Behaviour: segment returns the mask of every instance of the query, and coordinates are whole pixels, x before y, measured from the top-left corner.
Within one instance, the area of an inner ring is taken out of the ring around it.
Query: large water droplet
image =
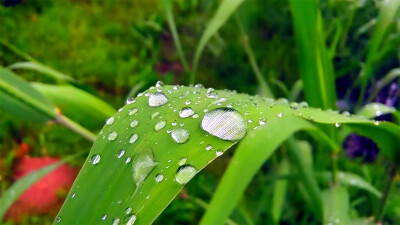
[[[182,165],[178,170],[176,174],[175,179],[178,183],[183,185],[187,183],[196,175],[197,171],[193,166],[187,165]]]
[[[164,178],[165,177],[161,174],[158,174],[159,175],[156,175],[155,179],[159,184]]]
[[[129,142],[130,143],[132,144],[135,143],[138,138],[138,134],[134,134],[130,137]]]
[[[159,131],[165,127],[166,123],[166,121],[161,121],[157,123],[154,128],[156,130],[154,131]]]
[[[158,163],[154,161],[152,150],[148,149],[142,152],[135,157],[133,161],[133,178],[135,182],[136,186],[140,186],[154,168]]]
[[[179,113],[179,117],[184,118],[186,118],[192,116],[194,114],[194,110],[193,109],[189,107],[184,107],[186,108],[181,109]]]
[[[106,124],[109,125],[113,124],[114,120],[114,117],[111,117],[107,119]]]
[[[150,108],[151,107],[158,107],[163,105],[167,103],[168,101],[168,99],[166,95],[162,93],[155,93],[150,95],[148,100]]]
[[[133,120],[130,125],[130,127],[134,128],[138,126],[139,122],[138,120]]]
[[[173,138],[175,142],[180,143],[186,143],[188,140],[190,135],[188,131],[185,129],[173,129],[171,133],[171,137]]]
[[[91,159],[92,164],[95,165],[99,163],[101,158],[100,155],[96,154],[92,156]]]
[[[229,108],[217,108],[206,113],[203,118],[201,125],[202,129],[212,135],[224,140],[236,141],[242,139],[246,134],[246,130],[247,126],[246,122],[242,116],[237,110]]]
[[[113,141],[117,139],[118,135],[118,133],[114,131],[110,133],[109,132],[108,139],[109,140]]]

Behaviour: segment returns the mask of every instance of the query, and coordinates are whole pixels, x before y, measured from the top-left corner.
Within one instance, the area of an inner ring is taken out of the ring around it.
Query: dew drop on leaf
[[[165,86],[163,85],[165,84],[161,81],[157,81],[155,87],[158,88]]]
[[[182,118],[186,118],[192,116],[194,114],[194,110],[193,109],[189,107],[184,107],[186,108],[182,108],[179,113],[179,117]]]
[[[112,222],[112,225],[118,225],[120,223],[120,219],[118,218],[114,218]]]
[[[126,219],[126,225],[133,225],[135,223],[136,219],[136,215],[132,214],[133,215],[128,215]]]
[[[124,153],[125,155],[125,150],[122,150],[122,149],[118,151],[117,154],[117,158],[119,158],[123,157]]]
[[[283,113],[281,111],[279,114],[278,112],[278,117],[281,118],[283,117]]]
[[[171,136],[176,143],[186,143],[188,140],[190,135],[188,131],[185,129],[175,129],[171,131]]]
[[[110,133],[109,132],[108,139],[109,140],[113,141],[117,139],[118,135],[118,133],[114,131]]]
[[[163,93],[155,93],[150,95],[148,100],[150,108],[151,107],[158,107],[163,105],[167,103],[168,101],[168,100],[167,96]]]
[[[138,112],[138,108],[133,108],[129,110],[128,113],[130,115],[134,115]]]
[[[336,128],[340,127],[340,123],[336,122],[335,125],[335,127],[338,127]]]
[[[154,168],[158,163],[154,161],[152,150],[148,149],[142,152],[136,156],[134,157],[133,164],[133,178],[137,187],[141,185],[146,178],[147,178],[149,174]]]
[[[219,138],[223,140],[237,141],[243,138],[246,134],[247,125],[246,122],[242,116],[237,110],[229,108],[219,108],[206,112],[202,120],[201,127],[202,129],[210,134]]]
[[[216,156],[220,156],[223,155],[223,151],[221,149],[216,151]]]
[[[166,123],[166,121],[161,121],[157,123],[154,128],[156,130],[154,131],[159,131],[165,127]]]
[[[126,101],[127,104],[131,104],[135,102],[136,101],[134,97],[128,97]]]
[[[206,148],[207,152],[208,151],[212,149],[212,145],[207,145]]]
[[[155,178],[155,179],[159,184],[164,178],[165,177],[161,174],[157,174]]]
[[[130,137],[129,142],[131,144],[135,143],[138,138],[138,134],[134,134]]]
[[[266,120],[265,117],[261,117],[259,120],[259,125],[261,125],[261,126],[266,124]]]
[[[114,120],[114,117],[111,117],[107,119],[106,124],[109,125],[113,124]]]
[[[107,214],[104,214],[101,220],[103,221],[107,218]]]
[[[176,174],[175,179],[178,183],[183,185],[187,183],[196,175],[197,171],[193,166],[188,165],[184,165],[180,167],[179,168]]]
[[[101,158],[100,155],[96,154],[92,156],[91,161],[93,165],[97,165],[100,161]]]
[[[61,221],[61,217],[59,216],[55,219],[56,223],[60,223]]]
[[[178,163],[179,167],[180,166],[184,165],[187,161],[187,159],[188,158],[184,157],[180,159]]]
[[[130,214],[132,212],[132,208],[128,207],[129,208],[126,208],[125,212],[126,214]]]
[[[157,117],[160,113],[159,112],[155,112],[151,115],[151,119],[153,119]]]
[[[131,160],[130,156],[129,158],[128,156],[125,161],[126,164],[128,164]]]
[[[134,128],[138,126],[139,122],[138,120],[133,120],[130,125],[130,127]]]
[[[196,83],[195,88],[201,89],[204,89],[204,85],[202,84],[197,84]]]

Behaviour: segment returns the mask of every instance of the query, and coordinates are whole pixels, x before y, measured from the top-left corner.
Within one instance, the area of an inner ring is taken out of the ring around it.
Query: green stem
[[[180,41],[179,37],[174,20],[171,7],[170,0],[163,0],[164,5],[167,17],[167,19],[173,38],[176,49],[179,57],[183,66],[185,73],[187,73],[189,72],[189,68],[183,51]]]
[[[81,126],[67,117],[63,115],[58,115],[57,120],[56,118],[55,122],[66,127],[76,133],[80,135],[86,139],[92,142],[94,142],[96,139],[96,135],[95,135],[91,132],[85,128]]]
[[[28,61],[39,63],[39,62],[29,55],[18,49],[18,48],[4,40],[5,39],[0,39],[0,43],[2,44],[9,49],[14,53],[19,56],[23,58]]]
[[[331,157],[332,161],[332,181],[334,185],[336,185],[338,181],[338,169],[337,158],[337,154],[338,153],[334,152]]]
[[[241,35],[242,44],[243,44],[245,51],[249,59],[250,63],[258,82],[261,87],[261,95],[267,97],[274,98],[274,97],[270,89],[268,84],[264,78],[262,74],[254,56],[254,54],[250,45],[248,35],[246,34],[244,29],[236,13],[235,15],[235,19],[240,31]]]
[[[395,164],[390,164],[388,167],[388,177],[385,184],[383,191],[383,195],[382,195],[375,219],[376,224],[377,223],[379,223],[382,221],[387,201],[393,182],[394,179],[397,172],[397,166],[393,165]]]

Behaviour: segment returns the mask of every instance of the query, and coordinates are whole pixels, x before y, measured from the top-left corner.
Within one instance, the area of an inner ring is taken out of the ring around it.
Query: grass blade
[[[272,210],[272,217],[275,224],[279,224],[280,218],[282,213],[282,209],[284,205],[287,188],[288,179],[284,179],[282,180],[277,180],[275,183],[274,191],[271,210]],[[290,168],[289,164],[287,160],[283,160],[280,164],[277,171],[278,175],[285,175],[289,174],[290,170]]]
[[[296,36],[296,41],[298,48],[299,67],[306,99],[311,106],[317,107],[321,107],[325,109],[331,108],[335,108],[336,98],[336,91],[332,61],[328,55],[325,42],[322,26],[322,18],[316,0],[305,1],[289,0],[290,5],[293,17],[294,28]]]
[[[205,47],[208,42],[217,32],[228,19],[236,10],[239,6],[244,0],[223,0],[219,7],[218,7],[217,11],[213,17],[208,24],[204,32],[196,49],[192,64],[192,69],[190,79],[191,84],[195,83],[195,77],[199,61],[202,53]]]
[[[396,112],[396,109],[392,107],[379,103],[371,103],[366,105],[356,114],[361,115],[367,118],[372,118],[386,114],[388,114]]]
[[[7,68],[13,69],[11,70],[20,69],[31,70],[36,71],[45,75],[57,81],[62,82],[68,81],[69,82],[73,82],[76,80],[75,79],[58,71],[38,62],[32,61],[28,62],[19,62],[11,65]]]
[[[349,211],[350,213],[349,200],[349,196],[348,192],[345,188],[338,186],[334,186],[329,189],[322,192],[322,196],[324,209],[324,224],[350,224]]]

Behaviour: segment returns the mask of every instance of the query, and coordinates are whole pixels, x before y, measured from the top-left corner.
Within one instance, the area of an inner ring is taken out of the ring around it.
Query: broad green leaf
[[[339,173],[338,171],[338,180],[340,184],[354,187],[362,189],[367,191],[379,198],[381,197],[382,193],[378,190],[371,184],[358,175],[346,172],[344,172],[340,171]],[[319,178],[328,183],[332,180],[332,173],[327,171],[326,172],[318,173],[315,175]]]
[[[227,194],[222,199],[228,198],[223,207],[214,212],[218,207],[212,202],[208,211],[216,214],[220,221],[224,222],[239,198],[236,194],[241,193],[256,171],[279,144],[296,131],[307,129],[312,136],[325,143],[333,150],[337,148],[336,144],[310,122],[306,121],[312,115],[312,120],[327,123],[334,127],[335,122],[343,124],[348,123],[375,128],[376,125],[362,117],[342,115],[335,112],[321,111],[317,109],[304,108],[304,104],[291,103],[242,94],[230,91],[216,91],[212,89],[204,89],[200,84],[194,87],[174,86],[166,86],[159,83],[140,95],[134,100],[129,99],[126,105],[110,119],[106,123],[93,146],[87,160],[74,184],[69,195],[75,194],[74,199],[68,198],[62,208],[56,221],[62,224],[97,224],[103,221],[109,223],[118,221],[124,223],[136,221],[135,224],[151,224],[192,177],[234,144],[243,139],[230,166],[234,172],[227,172],[220,185],[230,188],[220,188],[215,196],[222,192]],[[398,129],[391,127],[385,134],[389,140]],[[239,168],[236,162],[240,162],[241,171],[235,170]],[[224,185],[224,179],[229,183]],[[388,152],[394,152],[391,148]],[[383,124],[378,126],[387,127]]]
[[[291,10],[293,17],[293,22],[298,50],[298,57],[300,73],[303,82],[303,86],[306,99],[309,104],[314,107],[321,107],[325,109],[331,108],[335,108],[336,98],[336,92],[333,68],[332,62],[329,56],[326,48],[325,39],[322,26],[322,19],[317,0],[302,1],[294,0],[289,0]]]
[[[356,114],[361,115],[367,118],[372,118],[386,114],[388,114],[392,113],[396,111],[396,109],[392,107],[379,103],[371,103],[366,105]]]
[[[349,196],[348,192],[345,188],[338,186],[334,186],[324,191],[323,190],[322,195],[324,210],[324,223],[322,223],[326,225],[331,224],[350,224],[349,211],[350,213],[349,200]]]
[[[55,80],[62,82],[68,81],[69,82],[73,82],[76,80],[75,79],[58,71],[38,62],[34,61],[30,61],[28,62],[20,62],[13,64],[8,67],[9,68],[13,70],[16,69],[20,69],[31,70],[39,72],[52,78]]]
[[[191,75],[190,79],[190,83],[195,83],[195,76],[200,58],[203,51],[205,47],[208,42],[217,32],[225,23],[229,18],[236,10],[239,6],[244,0],[223,0],[217,10],[215,14],[208,24],[202,36],[196,49],[195,54],[193,59]]]
[[[21,119],[26,120],[37,122],[44,123],[49,120],[54,119],[57,117],[56,109],[55,106],[28,83],[17,76],[12,72],[4,68],[0,68],[0,110],[7,112],[20,117]]]
[[[283,205],[284,205],[287,188],[288,179],[283,179],[285,180],[277,180],[275,183],[274,192],[272,202],[272,208],[271,206],[273,220],[275,224],[279,224],[280,219],[282,212]],[[289,174],[290,170],[290,166],[287,160],[283,160],[280,164],[277,171],[279,175],[285,175]]]
[[[73,119],[82,123],[87,123],[91,121],[90,125],[91,124],[98,124],[101,120],[101,123],[114,114],[116,111],[113,107],[99,98],[95,96],[73,86],[67,85],[53,85],[38,83],[31,83],[31,85],[45,96],[49,98],[62,112],[65,115]]]
[[[10,187],[1,195],[0,202],[0,222],[2,221],[5,214],[10,206],[17,200],[20,195],[37,181],[43,177],[57,168],[65,162],[61,161],[56,163],[55,163],[35,171],[27,175],[16,182]]]

